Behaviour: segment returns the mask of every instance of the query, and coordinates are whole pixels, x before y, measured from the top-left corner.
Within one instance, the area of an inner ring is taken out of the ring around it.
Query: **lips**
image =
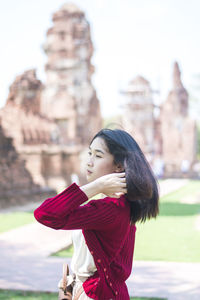
[[[89,174],[91,174],[93,173],[89,170],[87,170],[88,175]]]

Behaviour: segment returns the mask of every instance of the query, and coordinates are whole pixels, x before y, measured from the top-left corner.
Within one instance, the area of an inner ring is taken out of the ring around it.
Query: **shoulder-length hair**
[[[114,159],[114,163],[120,165],[124,168],[127,186],[127,194],[125,194],[126,198],[130,204],[131,210],[131,214],[130,219],[133,224],[138,221],[145,222],[146,220],[157,216],[159,211],[159,200],[158,183],[154,175],[150,165],[146,159],[142,151],[137,143],[132,136],[125,131],[120,129],[102,129],[94,136],[91,142],[98,137],[102,138],[105,142],[108,148],[109,152],[113,155]]]

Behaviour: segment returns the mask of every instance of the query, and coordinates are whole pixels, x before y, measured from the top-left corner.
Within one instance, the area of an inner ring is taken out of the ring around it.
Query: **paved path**
[[[133,265],[133,271],[127,282],[130,295],[134,296],[153,297],[165,297],[169,300],[200,300],[200,278],[199,274],[200,268],[200,263],[196,264],[188,263],[150,262],[145,262],[135,261]],[[61,277],[62,269],[62,264],[64,261],[70,263],[70,259],[65,259],[54,257],[46,258],[22,256],[18,256],[12,255],[8,257],[7,253],[1,253],[0,261],[1,267],[0,288],[9,289],[14,289],[40,291],[46,291],[57,292],[57,284]]]
[[[9,289],[16,289],[42,291],[57,291],[57,283],[61,277],[62,269],[62,263],[67,260],[70,264],[70,259],[65,259],[54,257],[49,257],[49,255],[71,243],[70,231],[56,231],[41,225],[37,223],[33,223],[0,235],[0,288]],[[130,294],[134,296],[165,297],[169,300],[200,300],[200,263],[196,264],[188,263],[150,262],[146,262],[134,261],[133,267],[133,271],[127,283]],[[185,180],[170,180],[161,183],[161,196],[177,189],[188,182]],[[30,205],[22,208],[24,210],[30,209]]]
[[[193,263],[159,262],[135,261],[133,264],[133,270],[131,275],[128,281],[128,286],[130,295],[136,296],[151,297],[164,297],[170,300],[200,300],[200,263]]]
[[[71,244],[71,232],[66,230],[54,230],[35,222],[31,224],[0,234],[0,246],[1,244],[0,255],[4,247],[10,255],[13,253],[17,256],[37,256],[42,258],[47,257],[53,253],[65,248]]]

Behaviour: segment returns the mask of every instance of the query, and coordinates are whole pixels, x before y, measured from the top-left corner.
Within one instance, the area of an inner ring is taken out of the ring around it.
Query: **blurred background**
[[[13,229],[33,222],[32,214],[35,204],[75,182],[85,184],[85,162],[88,144],[95,133],[103,127],[124,129],[134,137],[143,151],[159,181],[161,193],[161,211],[158,220],[159,226],[151,220],[147,227],[140,224],[136,252],[136,261],[161,261],[199,263],[198,245],[200,241],[199,222],[200,200],[200,61],[199,17],[200,5],[198,0],[185,1],[175,0],[160,1],[156,0],[145,1],[119,0],[84,0],[65,1],[46,0],[40,1],[8,0],[1,4],[0,17],[1,38],[0,61],[1,68],[0,89],[0,217],[3,225],[0,238],[6,245],[13,239],[15,249],[17,232],[12,233]],[[47,243],[46,255],[66,247],[66,236],[62,236],[62,243],[53,248]],[[158,241],[162,240],[163,231],[167,232],[168,238],[157,247]],[[32,245],[33,252],[41,253],[42,249]],[[169,222],[173,228],[177,228],[176,234],[167,227]],[[153,244],[149,239],[152,233],[157,238]],[[157,296],[148,291],[142,296]],[[168,242],[171,238],[174,247],[169,248]],[[24,231],[18,232],[20,236],[25,236]],[[166,292],[160,292],[160,296],[166,296]],[[193,244],[189,242],[193,235]],[[38,235],[37,229],[33,234]],[[9,232],[11,236],[5,235]]]
[[[155,0],[149,1],[74,1],[73,3],[60,1],[8,1],[2,5],[0,22],[2,30],[1,37],[2,46],[0,59],[2,75],[0,81],[1,90],[0,105],[0,120],[2,139],[5,147],[6,140],[11,139],[6,151],[12,145],[20,159],[25,160],[25,167],[35,182],[43,187],[57,188],[70,183],[76,177],[80,182],[84,182],[84,166],[80,167],[84,150],[93,135],[103,126],[108,126],[114,122],[132,134],[141,147],[158,177],[186,177],[199,178],[200,172],[199,120],[200,106],[200,61],[199,57],[200,43],[198,36],[199,23],[198,10],[200,5],[198,1],[167,1],[163,3]]]

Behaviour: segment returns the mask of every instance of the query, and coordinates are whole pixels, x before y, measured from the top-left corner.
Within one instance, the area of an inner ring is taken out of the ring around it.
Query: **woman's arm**
[[[113,203],[106,202],[103,200],[94,200],[83,206],[80,205],[89,199],[91,197],[101,192],[105,194],[112,193],[113,195],[114,189],[116,192],[116,187],[114,187],[118,181],[116,178],[121,176],[118,176],[110,174],[101,177],[94,181],[85,185],[80,188],[74,183],[71,185],[61,193],[54,197],[46,200],[42,203],[42,205],[35,210],[34,213],[35,218],[42,224],[55,229],[95,229],[102,228],[102,226],[108,226],[112,224],[116,217],[116,211],[114,207]],[[121,187],[117,189],[118,193],[121,191]],[[120,196],[118,194],[117,198]]]
[[[105,226],[111,226],[116,218],[116,210],[114,205],[110,202],[103,200],[105,199],[95,200],[91,201],[85,205],[81,206],[81,204],[88,200],[86,194],[74,183],[60,194],[52,198],[46,200],[34,211],[34,215],[37,221],[46,226],[50,227],[54,229],[99,229]]]

